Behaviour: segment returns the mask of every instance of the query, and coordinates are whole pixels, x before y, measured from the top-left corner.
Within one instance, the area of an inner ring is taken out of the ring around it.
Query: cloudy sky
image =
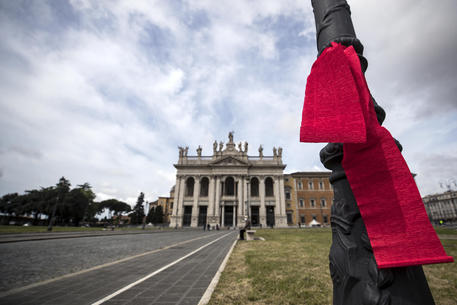
[[[286,172],[323,170],[317,155],[323,144],[299,144],[299,131],[306,79],[316,55],[314,22],[310,1],[288,0],[247,0],[215,1],[210,0],[116,1],[20,1],[0,0],[0,195],[53,185],[64,175],[74,186],[88,181],[93,187],[99,200],[115,197],[133,204],[141,190],[149,201],[158,196],[166,196],[173,185],[176,173],[173,165],[178,159],[178,146],[188,146],[192,155],[200,144],[204,155],[211,154],[213,140],[226,141],[228,132],[234,129],[236,142],[249,141],[250,155],[256,155],[261,143],[268,155],[274,146],[282,146]],[[404,146],[404,155],[412,171],[418,174],[417,183],[422,195],[441,191],[439,182],[457,177],[457,26],[457,0],[424,1],[413,0],[399,1],[349,0],[357,35],[364,45],[369,65],[366,76],[373,95],[388,113],[384,124]]]

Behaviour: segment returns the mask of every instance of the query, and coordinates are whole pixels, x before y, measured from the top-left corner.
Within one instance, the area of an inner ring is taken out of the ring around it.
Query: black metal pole
[[[329,264],[333,285],[333,305],[371,304],[376,305],[428,305],[435,304],[421,266],[382,269],[378,269],[372,250],[365,226],[343,168],[341,164],[343,157],[343,145],[339,143],[329,143],[320,152],[321,161],[326,168],[333,170],[330,179],[334,189],[334,201],[331,212],[332,242],[329,257]],[[363,56],[363,45],[356,37],[351,18],[350,8],[345,0],[312,0],[316,25],[317,45],[319,55],[332,42],[337,42],[347,46],[352,45],[358,54],[364,74],[368,65],[367,61]],[[385,118],[385,112],[372,98],[380,125]],[[400,144],[397,140],[397,145],[402,149]]]

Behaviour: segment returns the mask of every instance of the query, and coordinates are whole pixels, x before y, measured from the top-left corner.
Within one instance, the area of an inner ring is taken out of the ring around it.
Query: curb
[[[19,237],[13,238],[9,240],[7,239],[2,240],[1,238],[7,238],[7,235],[0,235],[0,244],[7,243],[23,242],[30,241],[37,241],[57,239],[69,239],[73,238],[96,237],[108,236],[127,235],[131,235],[150,234],[170,232],[176,232],[174,231],[168,231],[162,230],[164,231],[141,232],[136,232],[114,233],[105,233],[107,234],[102,233],[94,234],[72,235],[50,236],[28,236],[23,238]],[[37,233],[40,234],[42,233]]]

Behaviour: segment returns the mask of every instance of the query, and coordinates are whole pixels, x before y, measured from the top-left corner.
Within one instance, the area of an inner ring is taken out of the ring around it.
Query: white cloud
[[[0,129],[0,194],[55,184],[62,174],[75,185],[89,181],[100,200],[112,197],[134,204],[141,190],[151,202],[158,196],[167,195],[174,182],[178,145],[189,146],[191,154],[201,144],[205,155],[211,154],[213,140],[226,140],[227,131],[235,130],[235,141],[249,141],[249,155],[256,155],[258,146],[263,143],[265,153],[271,153],[272,146],[283,146],[287,171],[323,169],[318,154],[324,144],[304,144],[298,142],[301,114],[306,77],[315,58],[314,25],[310,3],[293,1],[180,1],[84,1],[71,1],[71,5],[38,3],[34,9],[18,1],[1,4],[0,15]],[[412,170],[418,173],[418,183],[422,193],[439,191],[438,180],[457,176],[456,168],[438,172],[455,153],[456,107],[454,96],[457,70],[451,56],[455,50],[456,35],[437,35],[447,29],[454,29],[450,15],[455,3],[449,0],[434,4],[422,2],[416,5],[390,0],[382,11],[374,1],[351,1],[354,23],[358,34],[365,46],[369,65],[367,76],[373,94],[387,112],[386,125],[405,147],[405,156]],[[429,15],[432,6],[438,13]]]

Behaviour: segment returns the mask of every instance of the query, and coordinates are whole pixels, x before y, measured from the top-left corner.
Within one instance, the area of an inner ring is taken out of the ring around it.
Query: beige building
[[[286,207],[287,221],[288,225],[310,225],[318,223],[325,226],[330,224],[331,207],[333,203],[333,190],[329,181],[331,172],[297,172],[284,175],[285,183],[285,191]]]
[[[284,176],[283,171],[286,166],[282,161],[282,148],[273,148],[273,156],[264,156],[262,146],[259,147],[257,156],[248,156],[248,142],[235,145],[232,131],[229,135],[229,140],[227,144],[214,142],[212,156],[202,156],[202,150],[199,145],[196,156],[188,156],[188,147],[179,149],[179,161],[174,165],[177,170],[176,181],[174,192],[174,201],[170,223],[170,227],[195,227],[207,225],[225,227],[237,227],[244,226],[245,219],[249,218],[252,226],[271,226],[282,227],[287,226],[284,186]]]

